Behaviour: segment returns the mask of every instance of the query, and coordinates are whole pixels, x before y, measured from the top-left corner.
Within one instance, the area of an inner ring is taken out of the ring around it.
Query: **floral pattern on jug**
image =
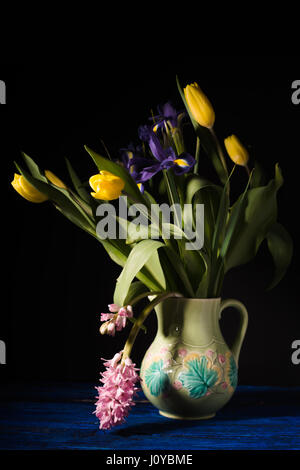
[[[175,345],[169,345],[169,348],[165,346],[159,349],[159,354],[153,354],[150,349],[145,358],[143,380],[149,390],[150,394],[156,397],[161,395],[167,396],[169,392],[173,389],[177,391],[181,390],[187,392],[190,398],[197,399],[216,393],[228,392],[233,393],[237,385],[237,366],[232,354],[228,350],[225,354],[221,354],[211,349],[206,350],[203,353],[188,351],[184,347],[176,350]],[[171,351],[175,349],[175,354]]]

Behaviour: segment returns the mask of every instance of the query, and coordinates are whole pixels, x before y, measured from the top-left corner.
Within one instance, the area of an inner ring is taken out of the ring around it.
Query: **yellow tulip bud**
[[[14,178],[14,179],[11,183],[14,188],[22,197],[31,202],[38,203],[45,202],[48,198],[48,197],[39,191],[25,179],[22,175],[16,174],[15,173]]]
[[[89,183],[93,190],[95,191],[90,194],[95,198],[103,200],[113,200],[119,198],[123,189],[125,185],[124,181],[119,177],[107,171],[100,171],[100,173],[93,176],[89,179]]]
[[[209,129],[213,127],[215,120],[215,115],[214,110],[210,102],[197,83],[195,83],[188,85],[184,88],[184,92],[185,98],[191,113],[196,122],[200,125]]]
[[[63,189],[67,189],[66,185],[52,172],[49,170],[45,170],[45,175],[50,182],[56,186],[61,188]]]
[[[240,141],[235,135],[231,135],[224,140],[224,143],[228,154],[231,159],[235,164],[243,166],[246,166],[249,159],[249,155],[247,150],[246,149]]]

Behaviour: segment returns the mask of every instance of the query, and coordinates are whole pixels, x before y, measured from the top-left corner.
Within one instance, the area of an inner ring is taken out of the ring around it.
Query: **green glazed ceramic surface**
[[[214,416],[216,412],[226,404],[231,397],[237,385],[237,374],[239,353],[247,327],[248,320],[247,311],[244,305],[236,300],[204,299],[168,298],[156,307],[158,323],[158,329],[155,339],[146,353],[141,366],[142,389],[149,400],[164,416],[179,419],[205,419]],[[230,351],[220,331],[219,322],[222,311],[228,307],[234,307],[240,312],[239,332]]]

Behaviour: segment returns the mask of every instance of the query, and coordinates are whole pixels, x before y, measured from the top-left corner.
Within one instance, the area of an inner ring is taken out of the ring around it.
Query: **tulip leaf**
[[[44,194],[60,208],[60,210],[74,220],[75,218],[83,227],[88,225],[91,229],[95,230],[95,224],[89,217],[86,213],[76,202],[69,194],[67,190],[53,185],[47,181],[47,182],[35,178],[24,170],[18,165],[16,164],[17,167],[26,180],[36,188],[36,189]]]
[[[206,298],[208,297],[209,279],[209,274],[211,271],[210,259],[202,250],[201,255],[205,264],[205,270],[202,277],[197,289],[196,292],[195,296],[198,298]]]
[[[56,209],[60,211],[64,216],[72,222],[72,223],[80,228],[90,234],[96,238],[96,234],[95,233],[90,226],[81,220],[72,213],[72,212],[64,210],[59,206],[55,203],[53,203]]]
[[[217,259],[218,254],[218,250],[220,246],[223,242],[223,238],[225,233],[225,229],[228,216],[229,207],[230,203],[228,192],[228,187],[230,178],[228,177],[225,185],[222,191],[218,212],[217,218],[214,230],[212,241],[212,257],[213,261]],[[230,177],[233,173],[235,167],[234,167],[232,171]]]
[[[218,210],[222,193],[222,187],[214,184],[207,180],[195,175],[193,175],[189,180],[186,186],[186,204],[192,204],[194,199],[194,204],[204,204],[204,246],[207,251],[211,251],[214,227],[215,227]]]
[[[164,244],[158,241],[152,240],[143,240],[133,247],[130,253],[123,269],[120,275],[117,280],[114,295],[114,302],[120,305],[124,305],[124,302],[129,290],[131,284],[133,280],[139,272],[155,252],[160,248],[164,246]],[[161,291],[163,288],[161,285]]]
[[[225,259],[225,272],[234,267],[244,264],[254,258],[261,243],[265,238],[272,225],[276,222],[277,216],[277,202],[276,198],[277,192],[283,183],[283,179],[278,165],[275,166],[275,178],[270,181],[268,185],[249,189],[245,195],[243,207],[228,249]],[[235,206],[240,204],[240,199],[232,206],[232,211],[235,211]]]
[[[254,168],[254,170],[252,178],[250,183],[250,187],[253,188],[263,186],[266,184],[266,180],[264,172],[262,166],[257,162],[256,161]]]
[[[184,266],[180,257],[175,250],[164,244],[164,250],[167,256],[173,270],[178,276],[180,280],[180,291],[185,290],[188,297],[194,297],[194,290],[191,283],[186,270]]]
[[[214,230],[216,223],[221,196],[218,186],[207,186],[198,191],[195,195],[194,204],[204,204],[204,247],[207,253],[211,253],[212,249],[212,243]]]
[[[226,230],[226,232],[222,246],[220,250],[220,256],[224,259],[229,247],[235,230],[239,220],[239,218],[243,208],[248,188],[252,178],[253,170],[250,175],[245,189],[242,195],[241,195],[231,211],[230,214]]]
[[[125,183],[124,191],[131,195],[136,201],[141,203],[146,204],[146,199],[142,195],[136,183],[131,176],[127,170],[122,166],[108,159],[101,156],[94,151],[89,148],[90,147],[85,146],[86,150],[92,158],[97,167],[99,171],[104,171],[102,170],[108,171],[117,176],[121,178]]]
[[[202,279],[205,274],[207,267],[201,252],[196,250],[185,250],[183,255],[184,259],[184,265],[188,276],[191,282],[194,291],[196,291]]]
[[[80,180],[75,171],[71,165],[70,161],[66,158],[65,159],[66,163],[70,176],[72,182],[78,194],[86,203],[90,204],[91,200],[91,198],[88,192],[83,186]]]
[[[39,180],[43,181],[47,183],[47,179],[41,171],[37,164],[33,161],[33,159],[23,152],[22,151],[22,155],[25,162],[29,170],[33,177]]]
[[[186,202],[187,204],[191,204],[193,200],[193,198],[197,192],[205,188],[212,188],[219,192],[221,195],[222,191],[222,187],[219,186],[214,184],[208,180],[207,180],[196,175],[192,175],[190,179],[188,181],[186,187]]]
[[[272,281],[268,288],[269,290],[276,286],[281,280],[284,276],[291,262],[293,253],[293,241],[291,237],[285,228],[280,224],[276,222],[271,228],[267,234],[266,238],[269,250],[273,258],[274,263],[275,267],[275,273]]]
[[[131,283],[129,290],[124,302],[124,305],[131,305],[132,300],[142,294],[147,292],[148,290],[146,286],[140,281],[136,281]]]

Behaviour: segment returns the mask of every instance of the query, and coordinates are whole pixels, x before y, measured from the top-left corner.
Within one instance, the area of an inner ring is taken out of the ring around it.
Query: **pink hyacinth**
[[[106,324],[103,324],[100,330],[101,334],[107,334],[113,336],[115,335],[115,331],[121,331],[126,325],[126,319],[133,317],[133,311],[131,306],[129,305],[122,307],[116,304],[109,304],[108,306],[110,313],[101,313],[101,317],[100,320],[106,322]]]
[[[100,387],[96,387],[98,394],[95,413],[100,421],[100,429],[109,429],[113,426],[123,423],[128,415],[129,411],[134,404],[133,399],[138,389],[136,384],[140,379],[136,371],[135,365],[130,358],[126,358],[123,364],[120,361],[122,357],[122,352],[115,354],[112,360],[104,360],[104,364],[107,370],[100,374],[102,378],[99,380],[104,384]]]

